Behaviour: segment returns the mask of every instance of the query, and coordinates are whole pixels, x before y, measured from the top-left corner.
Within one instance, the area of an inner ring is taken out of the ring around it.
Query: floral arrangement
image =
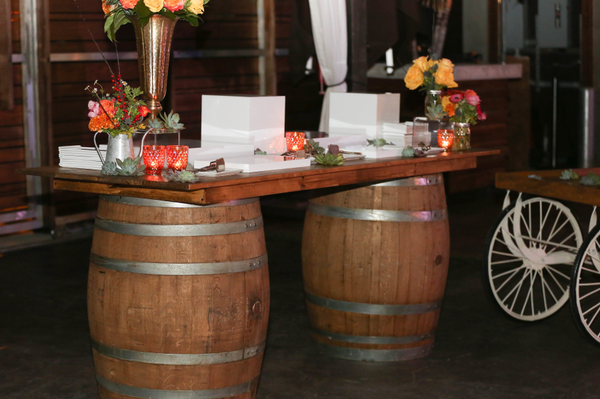
[[[453,71],[454,65],[449,59],[434,60],[428,57],[422,56],[413,61],[413,65],[408,70],[404,80],[407,86],[410,90],[414,90],[420,87],[425,91],[434,90],[441,90],[447,88],[454,88],[458,86],[454,79],[454,75]]]
[[[120,27],[131,22],[131,18],[138,17],[141,26],[145,26],[152,15],[158,14],[163,15],[172,19],[181,19],[187,21],[193,26],[198,26],[200,21],[199,15],[204,13],[204,7],[210,0],[102,0],[102,7],[105,14],[105,21],[104,30],[111,41],[114,41],[116,33]]]
[[[89,101],[88,104],[90,121],[88,126],[91,131],[107,133],[114,137],[120,134],[126,134],[130,136],[137,130],[144,129],[143,120],[150,112],[148,108],[143,101],[137,99],[142,93],[141,88],[132,88],[118,74],[117,79],[111,74],[114,92],[112,93],[106,93],[103,87],[97,81],[91,86],[86,86],[86,91],[88,91],[95,97],[96,101]]]
[[[475,124],[480,120],[486,120],[487,116],[481,110],[480,103],[480,99],[474,90],[459,91],[461,90],[447,90],[442,95],[442,106],[449,117],[451,122]]]

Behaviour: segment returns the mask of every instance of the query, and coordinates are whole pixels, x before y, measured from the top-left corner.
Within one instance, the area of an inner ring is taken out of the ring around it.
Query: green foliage
[[[161,130],[164,129],[164,123],[159,119],[152,119],[154,120],[150,120],[148,123],[149,128],[157,130]]]
[[[173,171],[169,170],[169,171],[161,173],[163,177],[170,181],[184,183],[193,183],[199,181],[199,179],[193,171],[184,170],[180,171]]]
[[[571,169],[567,170],[564,170],[561,174],[560,179],[565,180],[578,180],[579,178],[578,174]]]
[[[393,143],[389,142],[388,142],[384,139],[375,139],[371,140],[367,140],[367,141],[368,146],[373,146],[377,148],[378,147],[382,147],[386,145],[393,145]]]
[[[267,155],[267,152],[265,151],[260,150],[260,148],[257,148],[256,150],[255,148],[254,155]]]
[[[584,185],[593,186],[600,185],[600,176],[595,174],[591,171],[587,176],[583,176],[581,179],[581,184]]]
[[[304,151],[311,156],[321,155],[325,152],[324,148],[319,146],[319,142],[315,142],[314,139],[309,139],[306,143],[304,147]]]
[[[319,164],[325,166],[340,166],[344,164],[344,159],[342,154],[337,154],[335,155],[331,153],[326,153],[328,154],[319,154],[315,155],[315,161]]]
[[[142,159],[141,157],[132,158],[130,157],[123,160],[118,159],[116,160],[118,167],[116,171],[118,175],[125,176],[139,176],[143,175],[145,170],[145,166],[141,163]]]
[[[411,157],[411,158],[415,156],[415,150],[412,146],[408,146],[402,150],[402,157]]]

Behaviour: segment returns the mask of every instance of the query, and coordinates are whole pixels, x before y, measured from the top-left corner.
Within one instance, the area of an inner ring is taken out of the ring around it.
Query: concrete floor
[[[510,398],[600,398],[600,348],[589,344],[575,328],[568,306],[543,322],[525,323],[512,320],[497,311],[487,299],[480,281],[481,256],[487,231],[500,212],[502,196],[491,189],[449,197],[452,251],[447,289],[433,353],[425,358],[399,363],[364,363],[333,359],[319,353],[309,337],[302,290],[300,251],[302,220],[278,217],[266,209],[265,222],[271,274],[272,304],[267,347],[258,399],[279,399],[330,398],[334,399],[395,398],[501,399]],[[0,399],[95,399],[99,397],[96,388],[87,326],[86,299],[87,266],[91,240],[83,240],[6,253],[0,260]],[[588,217],[590,209],[584,209],[581,217]]]

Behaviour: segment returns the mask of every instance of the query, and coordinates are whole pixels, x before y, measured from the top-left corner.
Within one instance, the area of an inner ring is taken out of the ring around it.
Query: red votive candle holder
[[[169,145],[166,149],[167,157],[167,161],[168,169],[176,171],[180,171],[186,169],[188,161],[188,146],[174,145]]]
[[[286,132],[286,137],[287,151],[296,151],[303,150],[304,148],[305,136],[305,132]]]
[[[165,153],[165,147],[162,145],[144,145],[143,150],[143,160],[146,167],[145,172],[151,175],[159,174],[162,170],[164,165]]]
[[[448,149],[452,148],[454,137],[454,131],[452,130],[443,129],[439,129],[437,133],[438,146],[444,149],[444,153],[448,151]]]

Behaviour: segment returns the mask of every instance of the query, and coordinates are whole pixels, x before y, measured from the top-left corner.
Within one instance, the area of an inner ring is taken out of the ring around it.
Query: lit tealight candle
[[[445,153],[449,150],[448,149],[452,148],[454,137],[454,131],[452,130],[443,129],[439,129],[437,133],[438,143],[439,147],[443,147]]]
[[[298,151],[304,149],[305,137],[305,132],[287,132],[286,135],[287,151]]]
[[[167,162],[169,170],[180,171],[186,169],[188,161],[188,146],[174,145],[168,145],[167,148]]]
[[[144,145],[143,152],[143,160],[146,167],[146,174],[154,175],[160,173],[164,165],[165,153],[165,147],[162,145]]]

